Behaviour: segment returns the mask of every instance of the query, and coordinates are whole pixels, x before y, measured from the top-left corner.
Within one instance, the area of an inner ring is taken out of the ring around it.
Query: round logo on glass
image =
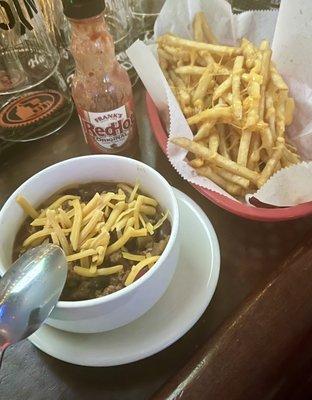
[[[35,123],[51,115],[63,103],[64,99],[62,94],[53,90],[48,90],[44,91],[38,91],[30,92],[16,99],[12,100],[8,103],[5,106],[0,112],[0,126],[7,128],[15,128],[24,126]]]

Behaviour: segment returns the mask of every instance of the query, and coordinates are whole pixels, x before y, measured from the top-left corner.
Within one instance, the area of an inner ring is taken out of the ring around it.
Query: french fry
[[[175,73],[181,75],[195,75],[202,76],[203,74],[207,69],[207,67],[197,66],[191,65],[187,65],[185,66],[181,66],[174,69]]]
[[[191,49],[190,52],[190,65],[195,65],[197,58],[198,58],[197,53],[195,49]]]
[[[163,71],[164,75],[165,76],[167,81],[169,85],[171,90],[178,101],[179,101],[178,95],[178,91],[171,79],[169,75],[166,71]],[[181,106],[181,103],[180,104]]]
[[[208,121],[222,119],[230,118],[232,115],[232,108],[230,107],[213,107],[215,108],[207,109],[205,110],[200,113],[188,118],[187,122],[191,125],[197,124],[204,121]]]
[[[293,116],[295,108],[295,103],[293,98],[287,97],[286,101],[285,110],[285,125],[287,126],[291,125],[291,124],[293,120]]]
[[[205,38],[207,42],[213,44],[217,45],[218,44],[218,40],[217,39],[213,33],[208,23],[204,13],[202,12],[200,12],[197,14],[199,19],[201,20],[202,26],[202,30]]]
[[[225,157],[225,158],[230,159],[230,155],[227,146],[225,134],[225,126],[222,124],[220,124],[215,127],[218,129],[219,133],[220,144],[219,145],[220,154]]]
[[[196,89],[193,96],[193,100],[194,102],[197,100],[202,100],[205,96],[210,85],[213,79],[213,75],[212,74],[214,70],[214,66],[208,66],[199,81]]]
[[[229,182],[216,173],[210,166],[204,166],[206,167],[201,167],[196,170],[199,175],[207,177],[231,194],[236,195],[240,195],[241,191],[241,187],[233,183]]]
[[[170,46],[178,47],[182,47],[191,50],[205,51],[222,56],[223,55],[227,55],[231,56],[234,55],[238,55],[241,53],[241,49],[236,47],[224,46],[207,43],[197,42],[169,35],[170,34],[166,34],[158,38],[158,43],[161,45],[166,44]]]
[[[160,50],[159,48],[158,53],[159,64],[162,70],[162,71],[166,71],[169,65],[169,64],[168,60],[164,57],[163,56],[160,51],[161,49]]]
[[[268,161],[259,178],[257,182],[257,186],[260,188],[269,178],[273,173],[278,163],[279,163],[283,153],[284,144],[285,142],[283,138],[278,138],[277,140],[278,144],[276,148],[273,152],[272,156]]]
[[[194,101],[194,112],[197,114],[203,111],[204,107],[204,103],[202,99],[198,99]]]
[[[255,60],[256,56],[256,51],[253,45],[245,38],[243,38],[241,42],[241,46],[242,52],[245,58],[245,63],[247,68],[251,69],[254,65]]]
[[[168,53],[162,48],[158,47],[157,51],[160,62],[163,61],[168,67],[173,61],[173,60],[172,56]]]
[[[235,137],[231,143],[230,150],[231,160],[235,162],[236,162],[237,158],[238,158],[239,142],[239,138]]]
[[[242,120],[242,105],[240,92],[241,76],[243,70],[244,56],[237,56],[234,62],[232,78],[232,105],[234,117],[238,120]]]
[[[191,100],[190,96],[185,89],[181,88],[179,89],[178,89],[177,93],[179,100],[180,105],[181,103],[182,108],[186,108],[186,109],[190,106],[190,102]]]
[[[288,92],[288,87],[283,79],[276,69],[273,64],[271,64],[270,69],[271,76],[271,80],[273,84],[277,89]]]
[[[211,108],[212,106],[212,95],[210,95],[208,94],[205,99],[204,102],[204,107],[207,108]]]
[[[179,101],[183,108],[185,108],[189,107],[191,102],[191,98],[188,92],[183,88],[179,88],[177,92],[177,93],[179,100]]]
[[[186,86],[184,82],[173,70],[169,71],[169,75],[174,85],[179,89],[185,89],[186,91]]]
[[[215,63],[215,71],[216,71],[214,75],[217,76],[223,77],[228,76],[231,74],[228,68],[219,64]]]
[[[192,77],[189,75],[180,75],[182,80],[183,80],[188,92],[191,94],[190,92],[191,92],[195,83],[195,79],[196,81],[198,77]]]
[[[191,167],[195,168],[199,168],[203,166],[204,164],[204,160],[200,158],[195,158],[195,159],[188,161],[188,163]]]
[[[218,154],[214,154],[207,148],[197,143],[185,138],[175,138],[170,140],[175,144],[193,153],[197,156],[214,163],[218,166],[225,169],[230,172],[243,177],[250,180],[256,184],[260,175],[256,172],[252,171],[245,167],[241,166],[234,162],[225,158]]]
[[[258,55],[255,59],[254,63],[254,67],[251,69],[251,73],[254,74],[260,75],[261,74],[262,62],[262,54],[260,53],[258,53]],[[254,79],[254,77],[251,77],[251,79]],[[262,83],[262,82],[263,81],[259,82]]]
[[[196,112],[192,107],[188,106],[184,107],[182,105],[182,110],[184,115],[185,115],[186,118],[189,118],[195,115],[196,113]]]
[[[212,65],[217,65],[213,57],[209,52],[203,51],[199,51],[198,54],[197,62],[201,61],[205,63],[204,64],[205,66]]]
[[[172,61],[178,62],[176,61],[180,60],[186,63],[189,62],[190,62],[190,55],[189,51],[186,51],[180,48],[169,46],[168,46],[164,44],[160,47],[165,51],[172,57]]]
[[[249,109],[247,113],[245,128],[248,129],[252,128],[256,125],[259,120],[259,113],[260,91],[260,86],[262,82],[262,77],[259,75],[253,72],[251,72],[251,80],[247,90],[250,98],[251,100],[251,104]]]
[[[262,145],[261,147],[265,149],[270,157],[271,155],[273,150],[274,142],[272,133],[270,128],[268,127],[267,127],[260,131]]]
[[[260,155],[261,143],[260,134],[257,132],[256,131],[252,137],[250,148],[250,156],[248,160],[247,167],[253,170],[254,170],[259,163],[260,159]]]
[[[209,135],[208,142],[208,146],[210,150],[212,153],[216,153],[218,150],[220,141],[219,136],[219,134],[217,130],[213,128],[211,134]]]
[[[231,160],[236,162],[238,156],[238,152],[240,139],[241,134],[238,135],[234,127],[229,127],[229,133],[228,138],[229,144],[228,149],[230,156]]]
[[[218,87],[214,92],[213,95],[212,100],[215,101],[218,99],[226,92],[231,88],[232,84],[232,75],[231,75],[220,85]]]
[[[200,42],[205,42],[204,32],[203,31],[201,14],[199,11],[195,16],[193,22],[193,32],[194,40]]]
[[[276,138],[276,134],[275,123],[276,113],[274,103],[274,93],[272,89],[274,88],[270,87],[268,91],[266,92],[265,97],[266,111],[265,120],[269,123],[270,129],[274,141]]]
[[[246,166],[247,164],[248,157],[250,144],[252,133],[251,131],[247,130],[243,130],[240,141],[237,159],[237,162],[239,165]]]
[[[260,93],[259,112],[260,119],[263,120],[265,108],[265,96],[266,88],[268,83],[270,70],[270,65],[272,52],[270,48],[269,49],[269,45],[268,41],[262,41],[261,45],[260,46],[260,50],[262,50],[262,57],[261,74],[263,81],[261,85]]]
[[[221,168],[215,167],[214,169],[217,174],[228,181],[238,185],[245,189],[247,189],[248,188],[250,184],[249,180],[238,175],[236,175]]]
[[[194,137],[193,140],[195,141],[199,141],[203,139],[208,137],[210,134],[211,130],[215,124],[215,121],[213,120],[211,121],[209,121],[202,124],[197,133]]]
[[[284,137],[285,133],[285,129],[286,123],[285,124],[286,104],[287,92],[285,91],[281,91],[277,99],[276,108],[276,130],[277,138],[282,137]]]

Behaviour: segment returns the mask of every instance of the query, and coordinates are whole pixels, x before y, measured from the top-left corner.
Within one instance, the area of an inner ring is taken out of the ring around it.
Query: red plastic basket
[[[191,184],[194,188],[211,201],[220,207],[234,214],[248,219],[262,221],[281,221],[301,218],[312,214],[312,202],[305,203],[297,206],[279,208],[277,207],[271,208],[255,207],[237,202],[210,190]],[[166,151],[168,136],[162,125],[158,111],[151,97],[146,93],[146,102],[150,123],[156,139],[162,150],[166,155]]]

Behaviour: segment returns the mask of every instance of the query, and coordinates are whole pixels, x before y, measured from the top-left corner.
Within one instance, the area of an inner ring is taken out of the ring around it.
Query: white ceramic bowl
[[[132,184],[138,179],[144,192],[155,198],[164,210],[168,209],[172,229],[169,241],[162,255],[153,267],[139,279],[127,287],[115,293],[99,298],[88,300],[72,302],[68,301],[59,301],[46,322],[50,325],[66,331],[82,333],[91,333],[107,331],[130,323],[148,311],[161,297],[168,287],[177,265],[179,252],[178,234],[179,215],[177,202],[172,189],[168,183],[160,174],[150,167],[133,159],[110,155],[93,155],[66,160],[45,169],[30,178],[15,191],[7,201],[0,212],[0,271],[2,275],[12,263],[12,251],[15,237],[26,216],[15,200],[18,194],[24,195],[33,206],[38,206],[53,194],[70,185],[104,181],[124,182]]]

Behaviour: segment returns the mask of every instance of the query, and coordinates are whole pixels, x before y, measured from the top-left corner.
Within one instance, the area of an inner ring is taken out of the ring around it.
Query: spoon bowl
[[[0,351],[17,342],[26,338],[36,331],[49,315],[59,299],[65,283],[67,274],[67,264],[65,255],[62,249],[58,246],[51,244],[45,244],[31,249],[26,252],[13,264],[0,280]]]

